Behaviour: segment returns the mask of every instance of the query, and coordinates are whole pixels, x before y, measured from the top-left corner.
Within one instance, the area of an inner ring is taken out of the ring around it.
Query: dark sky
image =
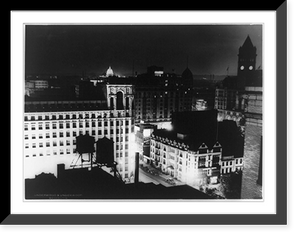
[[[253,43],[257,48],[257,62],[256,67],[260,66],[262,61],[262,25],[257,25],[26,25],[25,58],[26,74],[50,74],[54,75],[65,74],[73,74],[82,75],[83,70],[88,75],[98,75],[104,73],[110,65],[115,73],[122,75],[131,75],[134,68],[139,74],[146,72],[147,66],[154,65],[163,66],[165,72],[170,72],[174,69],[174,73],[181,74],[188,64],[193,74],[225,74],[228,66],[230,75],[236,75],[237,69],[237,59],[238,49],[249,35]]]

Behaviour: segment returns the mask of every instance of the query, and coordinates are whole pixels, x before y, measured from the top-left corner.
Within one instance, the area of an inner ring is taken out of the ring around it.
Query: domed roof
[[[183,72],[182,74],[182,78],[187,79],[193,79],[193,75],[190,69],[187,67]]]
[[[113,71],[110,65],[106,72],[106,75],[107,77],[112,76],[114,75]]]

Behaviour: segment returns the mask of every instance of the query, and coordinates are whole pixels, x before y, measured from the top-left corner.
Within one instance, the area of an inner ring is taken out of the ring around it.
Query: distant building
[[[215,90],[215,109],[219,109],[219,119],[221,120],[225,119],[237,121],[238,123],[245,120],[249,123],[262,124],[262,71],[260,68],[256,69],[256,47],[253,45],[249,35],[243,45],[239,48],[237,76],[229,76],[223,80],[222,85]]]
[[[115,76],[106,78],[109,84],[127,83],[135,86],[135,98],[133,107],[135,112],[135,123],[139,123],[142,121],[146,123],[156,124],[159,127],[165,127],[165,125],[169,125],[171,121],[171,116],[173,112],[184,111],[192,111],[193,85],[193,76],[189,68],[185,69],[181,76],[174,73],[168,73],[164,72],[163,67],[155,66],[151,66],[147,68],[147,73],[142,74],[132,77],[123,78]],[[98,80],[92,80],[95,85],[99,80]]]
[[[33,79],[27,80],[26,78],[25,83],[25,95],[30,96],[34,96],[34,94],[38,92],[48,88],[49,87],[48,80],[37,79]]]
[[[136,88],[135,107],[135,119],[138,124],[141,120],[148,123],[157,123],[171,121],[171,116],[173,112],[184,111],[192,111],[192,100],[193,78],[191,71],[187,68],[180,76],[173,73],[164,73],[162,67],[153,66],[148,68],[148,73],[137,77],[135,83]]]
[[[75,165],[78,158],[76,151],[76,136],[88,134],[96,139],[95,140],[105,137],[114,140],[114,159],[118,164],[117,168],[123,179],[128,181],[133,176],[134,168],[134,162],[131,158],[129,153],[131,144],[134,140],[133,131],[134,120],[132,107],[134,96],[134,87],[131,85],[111,85],[106,85],[106,98],[102,100],[85,100],[51,101],[47,100],[39,101],[25,101],[24,116],[24,144],[25,178],[30,178],[42,172],[48,173],[52,173],[56,171],[56,164],[60,163],[64,163],[68,166]]]
[[[106,77],[114,76],[113,70],[112,69],[110,65],[106,72]]]
[[[173,115],[172,122],[173,130],[157,130],[152,133],[150,145],[150,155],[151,163],[165,173],[191,186],[198,188],[203,185],[219,183],[220,174],[225,174],[237,171],[243,169],[243,157],[244,139],[235,123],[225,121],[218,124],[216,110],[209,110],[207,111],[179,112]]]

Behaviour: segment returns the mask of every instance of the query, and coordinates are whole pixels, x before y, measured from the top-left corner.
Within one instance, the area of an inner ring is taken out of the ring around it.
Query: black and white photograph
[[[264,199],[263,134],[263,44],[263,24],[219,24],[24,24],[25,69],[24,98],[23,165],[25,189],[24,194],[25,200],[118,200],[254,200],[260,201]]]

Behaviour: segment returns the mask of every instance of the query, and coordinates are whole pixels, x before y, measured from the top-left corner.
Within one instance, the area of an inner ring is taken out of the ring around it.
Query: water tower
[[[90,136],[87,134],[85,135],[80,135],[76,137],[76,151],[79,155],[76,162],[73,166],[74,167],[76,166],[79,159],[81,159],[81,165],[83,168],[83,163],[86,162],[90,162],[92,168],[93,160],[93,155],[95,151],[94,145],[95,141],[94,137]]]

